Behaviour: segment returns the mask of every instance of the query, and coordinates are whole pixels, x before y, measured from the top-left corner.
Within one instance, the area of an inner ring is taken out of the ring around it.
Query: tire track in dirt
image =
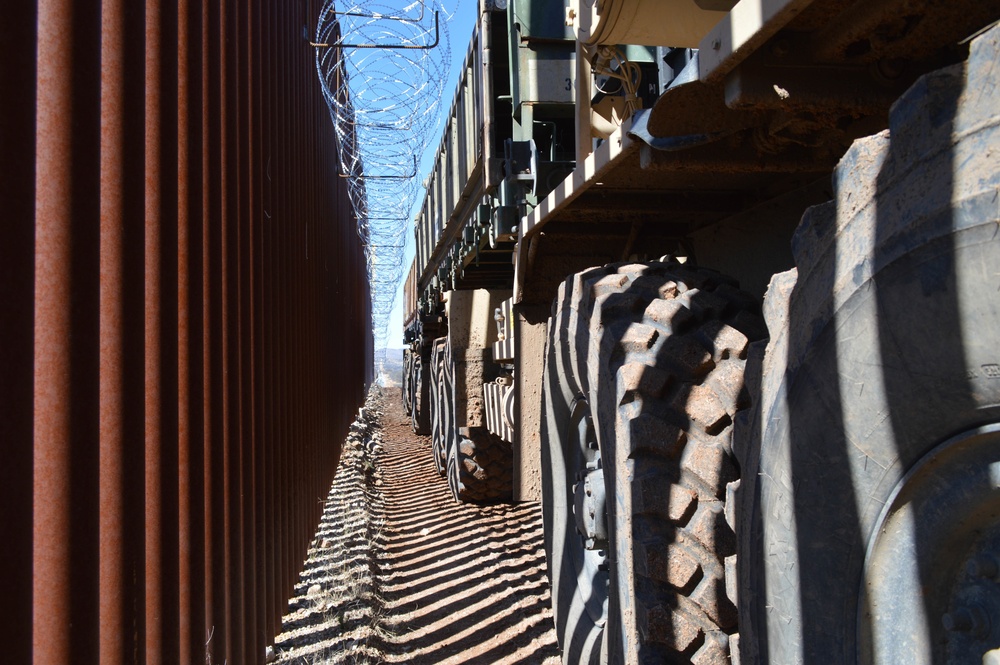
[[[385,552],[382,586],[386,601],[383,628],[387,634],[385,662],[422,665],[470,663],[491,664],[556,664],[560,663],[550,606],[549,584],[546,576],[540,506],[536,503],[486,506],[458,504],[451,496],[446,483],[434,469],[429,438],[414,435],[400,404],[398,391],[387,392],[383,421],[384,452],[381,461],[384,484],[385,527],[383,532]]]

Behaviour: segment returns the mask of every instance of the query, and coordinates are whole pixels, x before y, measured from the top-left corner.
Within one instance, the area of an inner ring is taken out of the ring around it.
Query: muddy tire
[[[793,241],[797,270],[774,277],[764,307],[772,337],[762,362],[762,393],[746,432],[762,432],[746,452],[739,513],[742,662],[791,663],[978,663],[986,650],[997,646],[997,632],[964,629],[957,617],[973,605],[988,616],[1000,616],[1000,597],[993,582],[979,577],[976,561],[1000,551],[1000,484],[986,470],[1000,468],[1000,172],[1000,91],[995,70],[1000,57],[1000,28],[975,39],[968,62],[924,76],[892,107],[889,131],[857,141],[834,171],[835,200],[807,211]]]
[[[432,452],[435,468],[439,475],[443,477],[446,475],[446,456],[445,451],[446,441],[440,437],[436,439],[432,439]]]
[[[444,476],[455,499],[461,502],[485,503],[510,500],[512,493],[513,458],[511,445],[483,428],[470,428],[467,435],[459,435],[455,411],[455,369],[446,338],[435,340],[431,358],[434,370],[431,388],[433,399],[431,436],[434,465],[440,475]]]
[[[765,334],[756,302],[717,273],[666,263],[615,265],[575,275],[561,285],[549,327],[543,384],[543,466],[549,467],[543,491],[546,542],[557,630],[566,663],[728,663],[730,635],[736,630],[737,611],[727,595],[727,568],[733,572],[736,541],[724,507],[739,478],[731,447],[734,418],[750,401],[741,386],[748,342]]]
[[[513,459],[511,444],[485,429],[476,428],[471,430],[469,436],[458,436],[455,445],[449,453],[447,460],[447,473],[450,487],[456,500],[464,502],[486,503],[511,500],[512,494]]]
[[[439,338],[433,343],[431,358],[431,366],[432,370],[430,386],[432,457],[436,469],[441,476],[446,476],[446,468],[447,450],[452,444],[454,437],[454,430],[451,417],[452,405],[452,395],[447,379],[447,373],[448,365],[446,352],[447,342],[446,338]]]
[[[411,357],[412,368],[410,385],[411,397],[411,428],[417,435],[427,435],[431,433],[430,402],[429,398],[430,382],[424,366],[424,360],[421,354],[413,353]]]
[[[405,415],[412,416],[413,407],[414,363],[414,355],[411,350],[405,348],[404,352],[401,393],[401,398]]]

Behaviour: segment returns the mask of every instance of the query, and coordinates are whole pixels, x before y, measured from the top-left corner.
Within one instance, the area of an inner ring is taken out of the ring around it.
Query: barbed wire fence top
[[[443,122],[439,110],[451,64],[448,23],[456,8],[449,11],[436,0],[421,0],[402,6],[366,1],[343,3],[328,0],[320,12],[315,40],[317,72],[337,135],[341,177],[347,178],[350,200],[364,244],[372,295],[372,325],[377,376],[381,371],[389,333],[389,318],[404,270],[404,247],[414,204],[421,190],[420,157]]]

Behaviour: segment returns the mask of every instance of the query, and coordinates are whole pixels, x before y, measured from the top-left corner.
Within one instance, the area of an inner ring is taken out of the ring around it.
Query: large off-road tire
[[[447,451],[451,444],[454,434],[451,418],[452,406],[452,397],[446,374],[448,363],[446,351],[447,345],[447,338],[438,338],[433,344],[431,356],[430,398],[431,408],[431,424],[432,454],[436,470],[440,475],[445,476]]]
[[[402,375],[401,398],[405,414],[412,417],[413,404],[414,366],[414,355],[410,349],[404,349]]]
[[[450,487],[455,498],[460,501],[482,503],[504,501],[509,501],[512,496],[513,458],[511,444],[483,428],[471,429],[468,436],[457,436],[455,445],[449,452],[447,460],[447,473]]]
[[[743,663],[979,663],[987,650],[1000,646],[1000,591],[993,578],[1000,549],[1000,295],[1000,87],[1000,27],[974,40],[968,62],[924,76],[892,108],[888,131],[856,142],[839,164],[834,174],[835,200],[808,210],[794,238],[795,270],[774,278],[764,305],[771,336],[762,368],[762,394],[746,432],[763,432],[745,456],[739,518],[740,622]]]
[[[429,396],[430,384],[428,373],[424,365],[424,359],[421,353],[413,353],[411,357],[412,369],[410,391],[411,389],[411,429],[418,435],[427,435],[431,433],[430,402]]]
[[[438,473],[446,478],[453,496],[457,501],[482,503],[511,500],[512,492],[513,460],[511,445],[483,428],[471,428],[466,436],[458,433],[455,411],[455,368],[446,337],[435,340],[431,356],[434,372],[431,378],[431,427],[433,462]]]
[[[734,575],[735,538],[724,507],[739,478],[731,446],[734,417],[749,403],[742,384],[748,343],[765,335],[757,303],[722,275],[670,262],[614,265],[571,276],[560,288],[549,325],[544,371],[543,436],[543,514],[557,630],[565,663],[728,663],[730,635],[736,630],[736,609],[727,595],[727,573]]]

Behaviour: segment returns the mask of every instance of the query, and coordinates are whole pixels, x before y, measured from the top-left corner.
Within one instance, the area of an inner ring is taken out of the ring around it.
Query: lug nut
[[[989,628],[988,616],[978,607],[967,608],[963,607],[957,609],[953,612],[945,614],[942,618],[942,624],[945,629],[950,632],[955,632],[972,633],[978,635],[982,635],[988,632]]]
[[[983,554],[975,557],[967,563],[966,570],[968,574],[974,577],[983,578],[995,579],[1000,571],[1000,566],[995,558],[989,555]]]

